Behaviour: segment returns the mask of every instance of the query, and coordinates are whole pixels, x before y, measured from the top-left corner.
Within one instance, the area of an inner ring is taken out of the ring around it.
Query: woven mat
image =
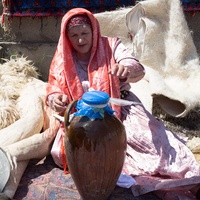
[[[54,163],[50,155],[48,157],[39,162],[36,160],[30,161],[30,162],[22,178],[18,188],[14,197],[14,200],[35,200],[33,199],[42,200],[63,200],[61,199],[70,200],[81,200],[81,198],[72,179],[70,174],[65,174],[62,169],[59,169]],[[108,200],[160,200],[152,194],[144,195],[140,197],[133,197],[130,189],[126,189],[118,187],[117,186],[110,196]]]

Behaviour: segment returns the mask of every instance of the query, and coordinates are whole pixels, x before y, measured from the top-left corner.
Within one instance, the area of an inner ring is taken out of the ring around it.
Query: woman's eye
[[[74,34],[70,36],[72,37],[70,38],[74,38],[78,35]]]

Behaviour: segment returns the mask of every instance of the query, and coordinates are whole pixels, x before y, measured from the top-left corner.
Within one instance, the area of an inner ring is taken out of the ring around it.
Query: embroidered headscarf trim
[[[66,29],[67,31],[73,27],[76,26],[82,25],[86,25],[91,27],[91,22],[89,18],[88,19],[87,15],[77,15],[73,17],[68,21]]]

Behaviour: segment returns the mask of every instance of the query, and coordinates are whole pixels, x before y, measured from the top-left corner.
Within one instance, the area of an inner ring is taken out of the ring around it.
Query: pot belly
[[[68,167],[72,177],[79,192],[83,199],[89,200],[92,199],[106,200],[113,191],[122,169],[124,161],[126,150],[126,137],[125,130],[123,126],[119,120],[115,117],[105,116],[104,120],[99,120],[91,121],[86,117],[82,117],[71,123],[70,128],[67,130],[66,135],[65,143]]]

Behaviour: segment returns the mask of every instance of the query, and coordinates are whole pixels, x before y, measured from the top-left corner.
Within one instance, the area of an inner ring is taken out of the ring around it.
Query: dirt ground
[[[198,107],[188,113],[185,117],[179,118],[173,117],[168,115],[162,111],[162,110],[156,102],[154,102],[154,108],[157,107],[155,108],[157,109],[153,109],[153,115],[157,118],[161,120],[162,120],[166,127],[178,136],[185,138],[187,141],[191,140],[195,138],[194,142],[196,146],[197,145],[199,149],[200,147],[200,143],[198,144],[200,136],[200,107]],[[200,150],[194,153],[193,149],[192,151],[198,163],[199,162],[200,164]],[[158,114],[156,111],[156,110],[160,112]]]
[[[180,118],[173,117],[163,113],[157,114],[159,113],[154,113],[152,114],[158,118],[158,119],[162,120],[165,125],[173,132],[181,136],[185,136],[189,139],[196,136],[196,137],[200,137],[200,108],[198,108],[195,110],[190,112],[187,116]]]

